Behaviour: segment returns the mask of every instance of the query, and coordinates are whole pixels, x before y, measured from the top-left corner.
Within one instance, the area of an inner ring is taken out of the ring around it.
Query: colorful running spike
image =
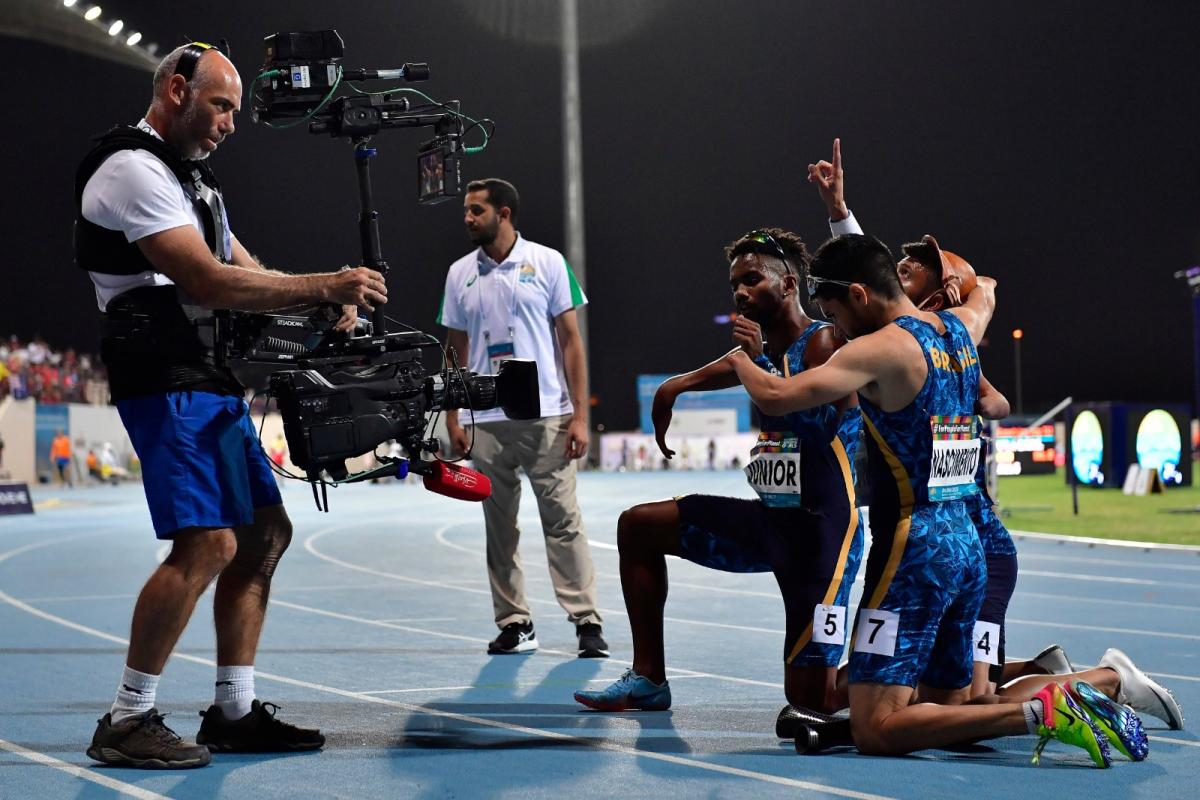
[[[1098,767],[1106,768],[1111,765],[1107,739],[1090,718],[1058,683],[1050,683],[1035,695],[1035,699],[1042,700],[1044,717],[1042,724],[1038,726],[1039,741],[1036,746],[1032,760],[1033,764],[1039,764],[1042,751],[1051,738],[1084,749]]]
[[[651,710],[665,710],[671,707],[671,695],[668,682],[658,685],[629,668],[619,679],[605,689],[597,691],[577,691],[573,697],[580,703],[591,708],[602,711]]]
[[[1147,738],[1140,719],[1131,708],[1116,703],[1090,684],[1081,680],[1075,680],[1069,683],[1069,688],[1096,725],[1106,736],[1111,746],[1133,761],[1142,761],[1147,757],[1149,748]]]

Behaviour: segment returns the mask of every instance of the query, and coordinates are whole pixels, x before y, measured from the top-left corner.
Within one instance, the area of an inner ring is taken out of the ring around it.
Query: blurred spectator
[[[58,482],[62,485],[68,485],[73,487],[74,483],[72,473],[72,446],[69,438],[62,429],[58,429],[52,443],[49,455],[51,462],[57,470]]]
[[[110,442],[104,442],[99,457],[101,479],[115,485],[118,481],[130,477],[129,471],[118,464],[113,446]]]
[[[0,341],[0,400],[10,395],[17,399],[31,397],[46,403],[77,402],[104,404],[108,402],[107,377],[102,367],[93,368],[91,356],[77,353],[74,349],[59,351],[52,348],[39,335],[26,345],[14,334]]]

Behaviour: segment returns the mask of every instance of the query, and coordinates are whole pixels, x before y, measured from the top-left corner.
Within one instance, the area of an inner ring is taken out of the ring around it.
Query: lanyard
[[[511,283],[511,298],[509,322],[507,329],[509,342],[514,344],[515,350],[515,323],[517,316],[517,290],[519,279],[519,267],[515,266],[511,269],[513,276]],[[486,321],[486,315],[482,289],[483,273],[477,268],[478,277],[476,281],[479,307]],[[490,325],[485,324],[483,333],[486,344],[490,345],[492,338]],[[490,272],[496,273],[501,267],[498,263]]]

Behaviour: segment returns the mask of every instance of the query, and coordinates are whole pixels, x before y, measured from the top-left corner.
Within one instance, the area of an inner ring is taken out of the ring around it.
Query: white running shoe
[[[1046,648],[1033,659],[1035,663],[1050,674],[1057,675],[1069,674],[1075,672],[1074,668],[1062,647],[1057,644],[1052,644]]]
[[[1153,680],[1140,670],[1123,651],[1110,647],[1099,661],[1099,667],[1107,667],[1116,671],[1120,680],[1117,700],[1139,712],[1161,719],[1173,730],[1183,730],[1184,719],[1181,707],[1170,691]]]

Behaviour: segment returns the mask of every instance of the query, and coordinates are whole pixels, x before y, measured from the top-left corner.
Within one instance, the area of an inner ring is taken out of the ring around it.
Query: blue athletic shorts
[[[786,613],[785,663],[797,667],[820,666],[837,667],[844,649],[848,617],[846,606],[861,561],[863,546],[863,531],[856,512],[844,498],[840,505],[833,501],[820,515],[802,508],[770,508],[757,500],[690,494],[676,499],[680,520],[680,555],[691,562],[725,572],[773,572],[782,594]]]
[[[958,689],[971,684],[973,673],[973,634],[987,584],[987,570],[980,541],[961,502],[951,502],[917,508],[909,520],[896,520],[894,528],[872,516],[873,547],[868,559],[866,583],[857,617],[850,661],[850,682],[916,686],[919,682],[935,688]]]
[[[142,479],[157,538],[169,539],[182,529],[191,527],[222,528],[251,524],[256,508],[282,504],[281,496],[243,399],[199,391],[183,391],[119,400],[117,408],[141,463]]]

